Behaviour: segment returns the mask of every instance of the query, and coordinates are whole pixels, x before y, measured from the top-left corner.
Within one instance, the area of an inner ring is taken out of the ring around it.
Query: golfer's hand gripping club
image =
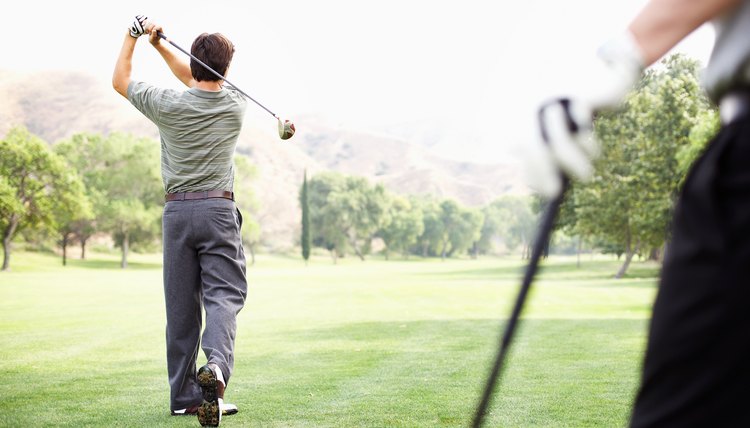
[[[528,185],[546,198],[554,198],[562,192],[562,175],[585,181],[593,175],[592,161],[600,154],[599,145],[593,137],[593,119],[596,112],[617,107],[639,79],[643,69],[644,59],[631,33],[626,33],[602,46],[592,64],[580,68],[580,77],[579,92],[550,98],[543,102],[538,109],[536,138],[525,150],[525,174]]]
[[[262,108],[277,119],[279,136],[282,140],[286,140],[290,138],[295,134],[296,130],[294,123],[288,120],[283,120],[277,115],[243,91],[219,73],[189,52],[178,45],[168,38],[165,34],[160,31],[157,31],[157,35],[188,56],[221,80],[230,85],[244,96]]]
[[[144,34],[148,19],[145,15],[136,15],[134,20],[130,27],[128,28],[130,36],[134,38],[137,38]]]

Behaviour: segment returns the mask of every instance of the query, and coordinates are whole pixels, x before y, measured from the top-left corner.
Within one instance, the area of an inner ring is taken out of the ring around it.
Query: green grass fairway
[[[496,347],[500,328],[511,307],[525,262],[519,259],[365,261],[347,259],[334,266],[326,258],[315,259],[307,267],[298,259],[264,256],[249,271],[250,293],[239,319],[235,372],[225,397],[240,407],[240,414],[223,419],[222,427],[461,427],[469,424]],[[58,258],[38,253],[13,253],[11,272],[0,273],[0,372],[0,426],[199,426],[195,417],[169,417],[164,338],[165,327],[160,255],[133,256],[129,270],[121,271],[115,256],[94,255],[87,261],[73,260],[63,269]],[[486,426],[509,427],[613,427],[626,425],[637,382],[657,271],[657,265],[634,263],[626,279],[612,280],[619,262],[609,259],[585,259],[580,270],[572,258],[549,259],[533,289]]]

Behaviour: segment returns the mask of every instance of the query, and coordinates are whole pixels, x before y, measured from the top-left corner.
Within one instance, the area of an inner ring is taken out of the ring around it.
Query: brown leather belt
[[[169,202],[170,201],[198,200],[214,198],[222,198],[232,200],[234,200],[234,196],[233,192],[216,190],[215,191],[193,192],[169,193],[165,195],[165,201]]]

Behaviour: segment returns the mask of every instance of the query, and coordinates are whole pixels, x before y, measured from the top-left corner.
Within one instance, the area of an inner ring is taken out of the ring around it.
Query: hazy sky
[[[3,5],[5,39],[0,60],[0,68],[16,71],[57,70],[82,70],[101,78],[102,85],[107,85],[127,26],[134,15],[142,12],[162,24],[169,37],[188,50],[194,37],[202,32],[222,32],[234,42],[237,50],[228,79],[281,116],[297,119],[298,130],[304,132],[304,118],[312,114],[337,126],[382,132],[395,129],[402,135],[418,138],[426,134],[440,140],[440,151],[452,157],[495,162],[504,160],[509,151],[531,136],[533,111],[537,101],[574,77],[581,60],[589,57],[603,40],[624,28],[643,6],[646,0],[608,1],[595,0],[455,1],[378,0],[365,2],[349,0],[211,1],[139,1],[114,2],[71,0],[63,2],[24,0]],[[163,85],[180,87],[144,37],[136,48],[133,78]],[[698,30],[678,48],[706,63],[713,40],[713,31],[708,27]],[[255,108],[250,126],[276,126],[271,117]]]

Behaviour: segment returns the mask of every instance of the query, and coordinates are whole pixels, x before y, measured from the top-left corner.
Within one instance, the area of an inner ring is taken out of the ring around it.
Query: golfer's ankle
[[[214,371],[216,375],[217,380],[223,384],[225,386],[226,386],[226,382],[224,378],[223,373],[221,369],[217,364],[211,363],[209,365]]]

